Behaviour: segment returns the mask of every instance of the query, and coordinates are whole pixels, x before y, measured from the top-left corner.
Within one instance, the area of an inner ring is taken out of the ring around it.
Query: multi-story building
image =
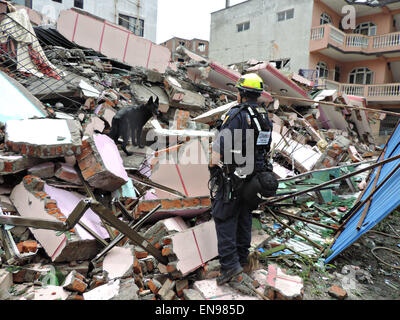
[[[292,72],[299,72],[305,76],[316,80],[326,88],[333,89],[352,95],[364,96],[367,100],[369,108],[400,109],[400,1],[391,1],[386,5],[381,5],[375,0],[376,7],[363,4],[353,5],[355,16],[353,28],[348,28],[350,11],[344,10],[349,3],[344,0],[250,0],[212,13],[211,19],[210,58],[226,64],[240,63],[252,58],[265,61],[276,62],[278,68],[284,68]]]
[[[313,8],[313,0],[249,0],[232,6],[228,5],[231,1],[227,1],[227,7],[211,14],[210,43],[209,58],[227,65],[240,63],[252,58],[265,61],[275,61],[289,70],[295,70],[308,67],[309,59],[309,43],[311,28],[311,20]]]
[[[157,25],[157,18],[158,0],[73,0],[13,0],[13,2],[26,6],[54,19],[57,19],[60,11],[72,8],[76,8],[81,9],[106,20],[123,26],[131,30],[137,35],[152,41],[156,43]]]
[[[197,39],[195,38],[191,40],[184,39],[182,38],[174,37],[162,43],[162,45],[166,46],[171,52],[172,54],[172,60],[177,62],[178,58],[176,54],[176,50],[179,46],[183,46],[188,49],[197,54],[206,58],[208,57],[209,51],[209,42],[205,40]]]
[[[362,5],[355,6],[356,14],[355,29],[343,29],[342,18],[343,20],[342,8],[346,3],[342,0],[321,0],[314,3],[312,18],[312,25],[310,37],[310,51],[309,69],[317,70],[318,77],[325,79],[327,88],[333,88],[345,93],[366,97],[369,106],[375,108],[400,109],[400,2],[393,3],[383,6],[374,7]]]

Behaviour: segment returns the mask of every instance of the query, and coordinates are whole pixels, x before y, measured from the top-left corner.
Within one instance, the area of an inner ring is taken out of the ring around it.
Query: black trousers
[[[218,242],[218,251],[220,258],[220,262],[222,271],[238,267],[247,263],[251,241],[252,219],[251,211],[256,208],[243,201],[235,200],[231,200],[228,204],[223,203],[222,192],[216,194],[216,199],[212,201],[212,213],[215,223]]]

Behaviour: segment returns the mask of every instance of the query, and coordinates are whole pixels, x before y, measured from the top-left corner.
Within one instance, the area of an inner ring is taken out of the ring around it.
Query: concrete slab
[[[231,102],[231,103],[221,106],[206,112],[193,119],[193,121],[194,121],[207,124],[212,124],[216,121],[221,119],[222,115],[226,114],[230,109],[238,104],[237,102]]]
[[[83,294],[85,300],[110,300],[114,297],[118,295],[120,287],[120,280],[118,279],[98,287],[90,291]]]
[[[159,111],[163,113],[168,112],[170,105],[168,96],[164,89],[160,87],[156,86],[148,87],[148,86],[136,83],[131,84],[131,90],[133,94],[138,102],[143,104],[148,102],[151,97],[154,99],[159,98]]]
[[[112,280],[123,277],[129,273],[133,274],[133,270],[134,256],[131,248],[114,247],[105,257],[103,263],[103,270],[108,273],[108,279]]]
[[[312,170],[320,158],[322,153],[317,149],[297,142],[289,138],[282,139],[282,135],[274,131],[272,133],[272,143],[275,143],[275,150],[280,153],[289,160],[290,164],[294,160],[295,167],[301,172],[306,172]]]
[[[188,197],[196,197],[209,196],[208,182],[209,178],[208,163],[208,150],[200,140],[194,140],[187,143],[172,157],[171,154],[165,155],[160,155],[158,162],[152,169],[151,180],[159,184],[163,185],[180,192]],[[161,199],[172,199],[177,197],[159,190],[156,190],[157,196]],[[196,181],[196,183],[192,183],[192,181]]]
[[[8,296],[9,292],[9,290],[13,284],[13,278],[12,273],[5,271],[7,270],[1,269],[0,270],[0,300],[1,300]]]
[[[261,300],[261,298],[250,296],[245,295],[230,287],[228,283],[222,286],[218,286],[215,279],[210,279],[208,280],[197,281],[193,284],[193,288],[200,292],[201,295],[207,300]]]
[[[164,81],[164,86],[166,90],[169,97],[169,101],[171,105],[176,107],[180,109],[196,111],[201,110],[205,108],[205,97],[199,93],[197,93],[184,89],[180,83],[174,78],[168,76]]]
[[[172,253],[177,257],[176,271],[184,276],[194,271],[206,263],[206,262],[211,260],[218,256],[217,239],[214,220],[204,223],[190,229],[174,234],[169,237],[171,240]]]
[[[10,155],[8,156],[4,155],[0,155],[0,175],[7,175],[17,173],[25,170],[42,162],[43,160],[40,159],[17,155]]]
[[[44,159],[55,158],[73,155],[80,152],[80,148],[82,144],[81,137],[81,127],[78,121],[71,120],[49,119],[32,119],[27,120],[10,120],[6,122],[6,145],[15,152],[19,152],[20,154]]]
[[[52,187],[47,185],[38,178],[27,176],[23,181],[13,189],[10,198],[17,210],[22,217],[44,219],[52,221],[65,221],[83,196],[79,194]],[[45,250],[53,262],[57,262],[83,260],[92,259],[98,252],[99,246],[95,239],[86,231],[78,225],[71,232],[71,240],[64,234],[58,236],[56,231],[30,228],[32,233]],[[104,239],[108,238],[108,233],[102,226],[99,218],[93,211],[88,210],[80,220]]]
[[[306,99],[310,98],[306,91],[305,91],[293,81],[290,80],[287,76],[283,74],[277,69],[267,62],[264,62],[252,67],[247,70],[249,72],[254,72],[258,74],[263,80],[265,84],[269,91],[276,92],[280,94],[281,96],[294,97]],[[312,103],[296,102],[296,104],[308,106],[312,105]]]
[[[149,212],[160,204],[162,207],[155,213],[152,216],[148,221],[152,222],[171,217],[182,217],[186,219],[190,219],[195,217],[209,210],[211,206],[211,202],[209,196],[204,197],[198,197],[182,199],[153,199],[140,201],[139,205],[135,208],[135,217],[139,218],[144,214]]]
[[[159,72],[164,73],[169,65],[171,54],[168,48],[155,44],[150,41],[136,35],[132,32],[125,28],[84,12],[85,11],[71,9],[69,10],[61,11],[57,23],[57,30],[69,40],[81,46],[98,51],[111,58],[119,60],[132,66],[140,66],[156,70]]]
[[[62,288],[63,287],[57,286],[46,286],[48,287],[43,287],[39,289],[35,290],[35,295],[33,299],[34,300],[66,300],[70,295],[71,294]]]
[[[110,282],[104,285],[98,287],[90,291],[83,294],[85,300],[138,300],[138,294],[139,288],[135,284],[133,279],[126,280],[122,280],[118,279]]]
[[[104,121],[99,118],[99,117],[95,115],[91,115],[82,125],[83,133],[86,136],[91,136],[97,132],[103,132],[104,128],[105,130],[105,125]]]
[[[129,178],[125,169],[123,163],[119,150],[114,141],[105,135],[95,134],[90,137],[84,137],[82,143],[82,153],[76,156],[80,169],[84,178],[92,187],[112,192],[118,189],[129,181]]]
[[[47,117],[47,113],[39,100],[34,97],[31,93],[15,80],[9,77],[0,70],[0,96],[4,98],[0,102],[0,121],[4,123],[9,120],[17,120],[28,119],[34,117],[43,118]],[[18,108],[14,108],[17,104]]]
[[[302,300],[304,292],[304,285],[302,280],[300,277],[287,275],[283,270],[276,265],[272,264],[268,266],[268,275],[267,282],[264,293],[269,299],[274,300]]]
[[[50,178],[54,176],[55,170],[55,166],[54,162],[48,162],[41,164],[28,169],[28,173],[31,175],[37,176],[37,177],[45,179],[46,178]]]

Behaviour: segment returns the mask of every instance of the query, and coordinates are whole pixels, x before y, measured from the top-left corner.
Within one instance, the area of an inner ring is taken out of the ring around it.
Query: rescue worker
[[[265,105],[259,105],[257,101],[264,89],[263,80],[255,73],[242,76],[236,85],[238,92],[238,105],[232,108],[227,114],[212,148],[212,156],[209,166],[210,176],[210,185],[212,204],[212,214],[215,222],[218,242],[218,251],[220,259],[221,269],[220,275],[217,279],[217,284],[222,285],[228,282],[237,275],[243,272],[250,272],[248,259],[251,240],[252,218],[251,212],[256,209],[261,201],[257,196],[261,194],[269,196],[275,193],[265,193],[270,187],[276,191],[277,183],[272,172],[272,167],[268,160],[268,154],[271,144],[272,124],[268,117],[268,113]],[[259,179],[263,173],[267,173],[266,179]],[[242,198],[245,193],[250,194],[246,199]]]

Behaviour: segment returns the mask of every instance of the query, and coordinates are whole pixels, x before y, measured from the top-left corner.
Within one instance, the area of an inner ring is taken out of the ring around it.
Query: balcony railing
[[[367,86],[367,93],[368,97],[383,97],[381,96],[390,97],[400,97],[400,83],[395,84],[377,85],[371,86]]]
[[[379,49],[384,48],[400,46],[400,32],[396,32],[398,33],[392,33],[379,36],[375,36],[373,39],[373,48]]]
[[[323,38],[324,36],[324,30],[325,30],[324,26],[321,27],[313,28],[311,32],[311,40],[318,40]]]
[[[365,86],[363,85],[345,84],[341,84],[339,87],[339,91],[349,95],[360,96],[364,96],[365,94]]]
[[[400,32],[392,33],[376,36],[367,36],[359,34],[349,34],[342,31],[329,24],[324,24],[326,25],[316,27],[311,29],[311,51],[323,49],[327,47],[329,43],[339,48],[345,52],[361,51],[367,53],[378,53],[387,51],[400,50]]]
[[[349,84],[344,84],[340,83],[330,80],[325,79],[321,81],[327,89],[335,89],[340,93],[344,93],[350,95],[365,97],[369,101],[400,101],[400,83],[385,84],[371,85]]]

